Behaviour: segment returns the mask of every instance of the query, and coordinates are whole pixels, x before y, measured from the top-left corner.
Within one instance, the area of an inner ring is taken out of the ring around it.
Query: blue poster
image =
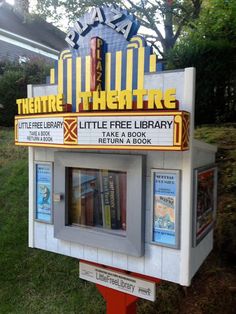
[[[36,167],[36,219],[40,220],[41,221],[49,223],[52,222],[52,168],[51,164],[37,164]]]
[[[154,217],[153,218],[154,223],[153,230],[153,241],[163,245],[172,246],[176,246],[176,185],[177,177],[176,173],[154,172],[154,190],[153,209],[154,207],[153,213]]]

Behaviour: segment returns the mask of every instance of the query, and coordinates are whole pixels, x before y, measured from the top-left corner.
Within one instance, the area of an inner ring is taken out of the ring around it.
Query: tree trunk
[[[173,23],[173,18],[172,5],[172,1],[170,0],[166,0],[165,7],[165,18],[164,22],[165,40],[165,46],[163,47],[164,51],[164,55],[174,46],[174,42]]]

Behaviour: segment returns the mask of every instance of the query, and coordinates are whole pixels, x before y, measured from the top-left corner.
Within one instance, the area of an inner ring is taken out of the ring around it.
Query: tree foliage
[[[14,117],[17,113],[16,99],[21,98],[27,98],[27,84],[32,84],[45,83],[46,76],[49,72],[49,66],[45,64],[42,60],[32,60],[31,62],[24,64],[19,64],[15,62],[3,61],[0,62],[0,126],[13,126],[14,122]]]
[[[116,3],[121,6],[130,9],[140,20],[142,25],[150,31],[144,35],[160,52],[167,59],[169,68],[182,68],[190,66],[194,66],[197,70],[196,105],[196,124],[235,121],[236,103],[236,0],[147,0],[137,1],[127,0],[123,2],[118,0]],[[63,8],[66,15],[70,20],[74,20],[82,15],[92,7],[97,6],[114,4],[113,1],[89,0],[71,0],[67,1],[61,0],[43,0],[38,2],[38,11],[45,16],[53,15],[57,20],[60,19],[59,9]],[[163,25],[163,32],[158,28]],[[161,43],[161,48],[157,43]]]
[[[199,15],[202,3],[203,0],[129,0],[123,1],[119,0],[115,1],[107,0],[105,1],[99,0],[41,0],[37,2],[36,12],[45,18],[49,17],[57,24],[62,21],[62,13],[71,22],[78,18],[93,7],[95,6],[108,5],[119,5],[124,8],[128,9],[138,17],[142,25],[148,32],[146,30],[143,34],[146,38],[159,52],[163,56],[174,46],[185,26],[191,24]]]
[[[194,30],[190,29],[186,33],[168,56],[169,68],[182,68],[190,66],[195,66],[197,71],[196,102],[196,124],[235,121],[236,115],[236,4],[235,0],[208,0],[195,24]]]
[[[187,29],[187,36],[195,39],[208,41],[210,40],[217,41],[224,40],[231,41],[235,41],[236,37],[236,0],[205,0],[205,1],[198,19],[193,22],[194,29]]]

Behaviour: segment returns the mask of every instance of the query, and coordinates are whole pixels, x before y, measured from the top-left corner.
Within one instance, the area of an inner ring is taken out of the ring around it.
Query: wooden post
[[[96,284],[97,287],[99,291],[105,300],[107,305],[106,312],[108,314],[118,314],[116,313],[123,314],[136,314],[136,303],[139,298],[138,297],[109,288]]]

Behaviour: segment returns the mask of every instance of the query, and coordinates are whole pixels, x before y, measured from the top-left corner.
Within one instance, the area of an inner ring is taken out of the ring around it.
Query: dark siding
[[[49,23],[38,17],[30,16],[26,19],[18,13],[14,13],[13,7],[6,3],[0,7],[0,28],[5,30],[35,41],[42,44],[59,51],[63,50],[67,45],[65,39],[66,34],[55,27]]]
[[[30,58],[30,60],[38,59],[42,59],[46,61],[48,63],[53,63],[53,59],[49,58],[48,58],[45,56],[40,55],[36,53],[20,47],[7,43],[0,40],[0,60],[8,60],[12,61],[14,60],[18,61],[20,56],[22,57],[26,57]]]

